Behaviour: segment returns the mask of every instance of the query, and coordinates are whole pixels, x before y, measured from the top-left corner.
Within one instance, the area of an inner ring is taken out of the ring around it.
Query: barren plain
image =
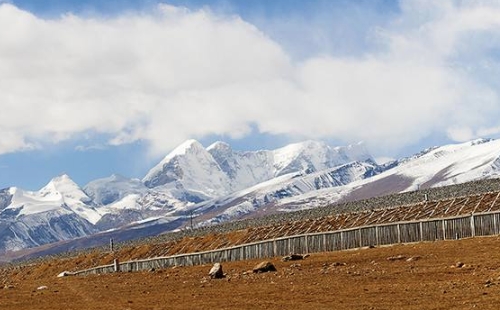
[[[246,261],[222,263],[226,275],[225,279],[211,279],[207,276],[211,266],[178,267],[146,272],[109,274],[105,275],[56,277],[62,271],[79,269],[103,259],[102,253],[87,253],[71,258],[51,259],[29,265],[6,266],[1,270],[0,309],[208,309],[452,309],[497,309],[500,304],[500,237],[483,237],[449,241],[429,242],[314,254],[303,260],[283,262],[278,258],[271,259],[277,268],[277,272],[255,274],[250,271],[259,261]]]

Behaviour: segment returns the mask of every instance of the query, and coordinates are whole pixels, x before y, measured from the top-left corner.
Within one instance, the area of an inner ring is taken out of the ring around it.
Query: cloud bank
[[[293,61],[287,50],[255,26],[237,16],[222,16],[205,9],[195,11],[161,4],[148,13],[127,13],[109,18],[83,17],[68,14],[55,19],[44,19],[5,3],[0,5],[0,154],[41,147],[46,143],[59,143],[85,134],[110,136],[108,144],[117,145],[141,140],[148,142],[154,154],[164,153],[185,139],[221,135],[239,138],[249,134],[253,125],[261,132],[317,139],[335,139],[347,142],[363,140],[375,147],[396,150],[437,133],[458,141],[500,133],[497,120],[500,115],[499,89],[500,59],[500,6],[495,2],[422,1],[401,1],[399,15],[381,28],[375,23],[371,31],[376,34],[377,48],[362,51],[351,57],[323,54]]]

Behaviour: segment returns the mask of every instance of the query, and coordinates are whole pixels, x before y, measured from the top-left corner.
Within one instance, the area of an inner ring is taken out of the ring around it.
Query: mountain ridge
[[[31,192],[14,187],[0,190],[0,251],[13,250],[40,245],[45,243],[91,235],[101,231],[131,229],[136,223],[143,229],[141,234],[147,232],[147,227],[160,224],[169,231],[192,225],[193,216],[197,225],[209,225],[258,215],[287,212],[394,192],[412,191],[421,188],[459,183],[473,180],[496,177],[500,174],[500,141],[479,139],[463,143],[430,148],[407,158],[400,159],[381,165],[377,164],[362,143],[344,147],[332,147],[323,142],[307,141],[296,143],[274,150],[236,151],[227,143],[215,142],[206,148],[195,140],[189,140],[178,146],[149,171],[142,180],[130,179],[117,175],[91,181],[82,188],[66,175],[56,177],[40,190]],[[134,236],[133,229],[127,235]]]

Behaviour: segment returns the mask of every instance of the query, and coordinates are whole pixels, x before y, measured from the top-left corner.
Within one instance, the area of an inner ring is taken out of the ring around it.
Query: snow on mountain
[[[480,139],[458,144],[448,145],[431,149],[423,155],[408,161],[405,161],[393,170],[391,170],[388,174],[404,176],[413,180],[412,184],[406,190],[414,190],[420,187],[442,186],[467,182],[480,179],[496,177],[500,175],[499,167],[500,159],[500,140],[493,140]]]
[[[38,246],[63,240],[67,240],[90,235],[99,232],[90,223],[74,213],[67,213],[63,211],[54,209],[45,212],[22,216],[14,220],[6,218],[3,211],[0,215],[0,253],[3,251],[14,251],[26,248]]]
[[[230,181],[231,192],[243,189],[268,180],[274,177],[273,164],[274,160],[272,151],[266,151],[244,152],[233,151],[231,147],[227,144],[222,142],[216,142],[207,148],[207,150],[218,164],[221,169],[227,176]]]
[[[372,159],[362,144],[353,146],[332,148],[322,142],[310,141],[293,144],[273,151],[261,150],[263,151],[246,152],[234,151],[227,143],[217,142],[205,149],[200,143],[194,140],[188,140],[169,154],[156,166],[148,172],[143,181],[148,187],[153,188],[163,186],[165,191],[170,191],[176,198],[183,199],[182,195],[188,194],[200,199],[186,199],[193,202],[197,202],[226,195],[260,183],[285,174],[301,171],[308,173],[319,171],[357,160],[362,161]]]
[[[100,206],[98,210],[102,217],[95,225],[100,230],[105,230],[114,229],[134,223],[160,217],[166,217],[176,212],[181,212],[187,207],[192,204],[186,200],[178,200],[169,190],[163,191],[161,186],[157,188],[149,189],[144,192],[136,194],[130,194],[105,206]]]
[[[347,163],[355,161],[360,161],[373,160],[366,150],[362,143],[345,147],[338,147],[332,148],[323,142],[313,141],[307,141],[300,143],[292,144],[276,150],[273,152],[274,158],[274,162],[275,176],[283,175],[289,173],[299,171],[306,171],[309,173],[323,170],[341,165]]]
[[[93,200],[93,202],[98,205],[108,205],[124,198],[129,195],[139,195],[143,194],[147,191],[147,187],[138,179],[129,179],[119,175],[113,174],[112,176],[105,178],[95,180],[88,183],[82,190]]]
[[[0,213],[0,249],[14,250],[82,236],[96,232],[93,226],[102,216],[93,208],[91,199],[66,175],[62,175],[53,179],[39,191],[26,191],[13,187],[2,191],[0,200],[1,204]]]
[[[227,143],[217,142],[205,149],[200,143],[194,140],[188,140],[173,151],[147,173],[143,180],[129,179],[116,175],[90,182],[83,190],[66,175],[56,177],[39,191],[27,191],[17,188],[0,189],[0,250],[37,246],[44,243],[83,236],[104,230],[125,231],[129,239],[135,235],[126,229],[138,223],[147,228],[148,223],[162,223],[154,227],[180,227],[193,213],[197,224],[207,224],[272,213],[316,207],[341,201],[361,199],[392,193],[452,184],[500,176],[500,140],[476,140],[464,143],[430,148],[413,156],[381,165],[377,165],[362,143],[345,147],[331,147],[322,142],[310,141],[292,144],[276,150],[244,151],[235,151]],[[164,225],[167,219],[175,219],[175,223]]]
[[[252,187],[232,194],[228,196],[201,203],[193,208],[198,210],[196,212],[203,214],[200,218],[202,220],[201,225],[218,223],[231,220],[237,219],[256,212],[260,212],[262,214],[269,213],[284,200],[292,200],[296,197],[308,193],[313,193],[322,189],[329,189],[349,184],[357,180],[362,180],[370,177],[376,174],[378,167],[376,164],[367,162],[352,162],[347,164],[313,173],[299,172],[287,174],[256,185]]]
[[[500,177],[500,140],[477,139],[473,141],[430,148],[408,158],[401,159],[393,163],[383,172],[370,178],[358,180],[346,185],[324,190],[320,190],[302,194],[289,199],[284,199],[279,203],[287,208],[308,208],[312,206],[320,206],[341,201],[364,199],[371,197],[432,187],[437,187],[490,178]]]
[[[91,223],[95,224],[100,218],[99,214],[91,204],[92,200],[83,192],[77,184],[66,175],[62,175],[52,179],[47,185],[40,190],[35,192],[22,190],[17,188],[11,188],[10,193],[12,196],[10,205],[3,210],[9,210],[20,209],[19,216],[24,215],[29,215],[51,211],[59,211],[68,214],[74,213]]]
[[[166,190],[172,189],[181,196],[185,194],[187,200],[200,201],[230,193],[229,179],[211,155],[205,149],[200,143],[194,140],[189,140],[182,144],[164,158],[160,163],[150,170],[142,180],[147,187],[151,188],[161,186]]]

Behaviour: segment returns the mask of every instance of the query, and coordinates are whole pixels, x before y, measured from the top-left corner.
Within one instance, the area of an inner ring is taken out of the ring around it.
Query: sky
[[[140,178],[170,151],[187,139],[196,139],[206,146],[217,140],[227,141],[237,150],[272,149],[303,140],[323,140],[334,146],[364,141],[374,158],[400,158],[432,146],[500,136],[500,1],[365,0],[311,1],[283,0],[179,0],[165,1],[141,0],[87,1],[68,0],[0,0],[0,188],[14,186],[36,191],[55,176],[66,173],[82,186],[92,180],[116,173],[129,177]]]

